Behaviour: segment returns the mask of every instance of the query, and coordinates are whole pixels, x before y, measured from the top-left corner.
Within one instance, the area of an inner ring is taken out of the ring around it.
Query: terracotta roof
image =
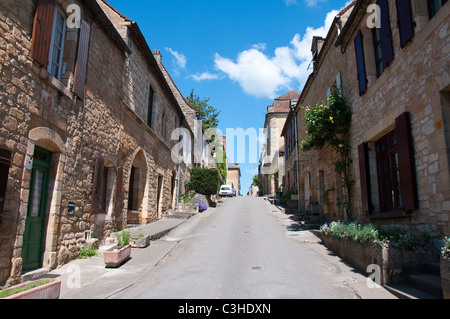
[[[291,91],[275,99],[276,100],[297,100],[301,94],[301,93],[298,92],[294,90],[291,90]]]

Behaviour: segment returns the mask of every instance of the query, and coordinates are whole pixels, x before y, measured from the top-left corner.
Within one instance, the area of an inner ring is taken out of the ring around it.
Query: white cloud
[[[193,78],[193,80],[198,82],[206,80],[212,80],[219,79],[219,75],[217,74],[213,74],[209,72],[206,72],[202,73],[198,73],[194,75],[188,76]]]
[[[177,67],[181,69],[185,69],[187,63],[187,59],[186,56],[178,52],[166,47],[165,49],[172,54],[174,58],[172,61]]]
[[[328,0],[305,0],[306,3],[308,7],[312,7],[316,6],[319,2],[325,2]],[[287,0],[285,1],[289,1],[291,0]]]
[[[299,3],[295,0],[285,0],[286,5],[288,6],[292,5],[296,5]]]
[[[266,50],[266,44],[256,44],[250,49],[240,52],[237,57],[236,61],[221,56],[220,54],[216,53],[215,58],[215,65],[217,69],[225,73],[230,79],[239,83],[244,91],[249,95],[268,98],[272,99],[279,95],[280,91],[294,89],[301,90],[311,70],[307,70],[312,58],[311,49],[312,40],[313,36],[320,36],[325,37],[335,16],[340,12],[336,10],[328,13],[323,26],[316,29],[309,27],[306,30],[304,35],[296,34],[291,42],[289,46],[276,48],[272,57],[262,52]]]

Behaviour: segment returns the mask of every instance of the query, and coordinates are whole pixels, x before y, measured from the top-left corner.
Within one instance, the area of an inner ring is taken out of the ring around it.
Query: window
[[[447,0],[428,0],[429,13],[430,19],[434,17],[437,13],[447,2]]]
[[[150,127],[152,127],[153,108],[154,98],[154,92],[152,87],[150,85],[149,90],[149,97],[148,108],[147,121],[147,125]]]
[[[399,209],[402,207],[401,192],[400,187],[399,164],[398,149],[396,132],[394,131],[377,141],[375,145],[376,151],[377,170],[379,190],[380,206],[380,211],[387,211]]]
[[[373,216],[387,217],[404,216],[404,212],[411,212],[418,207],[416,172],[414,154],[412,144],[413,143],[410,125],[410,114],[407,112],[399,116],[395,121],[395,129],[376,141],[370,148],[367,142],[362,144],[358,147],[361,188],[361,200],[363,213]],[[379,209],[374,209],[372,201],[372,193],[371,176],[375,175],[378,182],[378,187]],[[375,167],[371,173],[370,164],[372,160]],[[371,151],[374,157],[368,155]],[[400,214],[396,215],[398,211]]]
[[[61,79],[61,75],[63,71],[63,62],[64,46],[66,30],[66,19],[63,13],[57,8],[55,8],[54,21],[53,20],[52,36],[50,48],[49,59],[48,72],[54,77],[59,80]]]
[[[398,25],[400,36],[401,48],[405,47],[408,42],[413,38],[414,34],[414,25],[412,15],[411,0],[396,0],[397,14],[398,21]]]
[[[380,7],[381,21],[381,28],[374,28],[373,33],[375,56],[377,73],[378,77],[383,73],[385,68],[392,62],[394,56],[393,51],[392,37],[390,23],[389,8],[387,0],[378,0],[377,3]]]
[[[63,10],[56,4],[56,0],[38,0],[33,24],[32,39],[32,43],[30,53],[32,58],[39,64],[48,71],[48,73],[68,87],[72,85],[72,92],[80,98],[84,98],[85,90],[87,63],[90,34],[90,25],[85,21],[81,19],[81,26],[80,30],[67,28],[66,23],[66,16]],[[64,49],[73,51],[64,53]],[[66,42],[72,42],[65,46]],[[70,56],[70,58],[64,58],[64,56]]]
[[[108,193],[107,195],[108,186],[108,182],[109,168],[105,166],[103,169],[103,179],[102,177],[100,192],[99,197],[100,211],[104,213],[105,212],[106,212],[107,205],[107,201]]]
[[[364,54],[363,37],[361,29],[357,34],[354,41],[355,47],[356,61],[357,67],[357,71],[359,87],[359,91],[360,95],[363,95],[367,90],[367,76],[365,62]]]

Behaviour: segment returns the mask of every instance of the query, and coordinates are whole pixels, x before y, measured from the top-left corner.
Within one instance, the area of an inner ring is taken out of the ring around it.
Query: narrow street
[[[320,298],[324,299],[393,298],[385,289],[369,289],[366,284],[366,278],[345,264],[318,242],[316,237],[307,231],[289,232],[286,227],[290,219],[262,198],[239,197],[231,199],[224,199],[220,207],[196,216],[177,228],[162,240],[173,241],[178,243],[155,267],[147,271],[136,284],[110,297],[120,299],[283,299],[299,298],[303,299]]]

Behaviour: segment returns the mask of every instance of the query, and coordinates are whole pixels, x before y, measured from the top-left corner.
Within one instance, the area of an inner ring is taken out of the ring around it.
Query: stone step
[[[427,272],[433,275],[440,277],[441,275],[441,266],[440,262],[437,262],[433,263],[428,263],[426,266],[426,268]]]
[[[388,285],[382,286],[385,288],[393,294],[400,299],[441,299],[424,291],[411,286],[406,284],[397,284],[395,285]]]
[[[406,276],[406,280],[409,285],[415,288],[423,291],[436,297],[437,298],[442,299],[443,297],[441,278],[438,276],[426,273],[420,274],[411,274]]]

